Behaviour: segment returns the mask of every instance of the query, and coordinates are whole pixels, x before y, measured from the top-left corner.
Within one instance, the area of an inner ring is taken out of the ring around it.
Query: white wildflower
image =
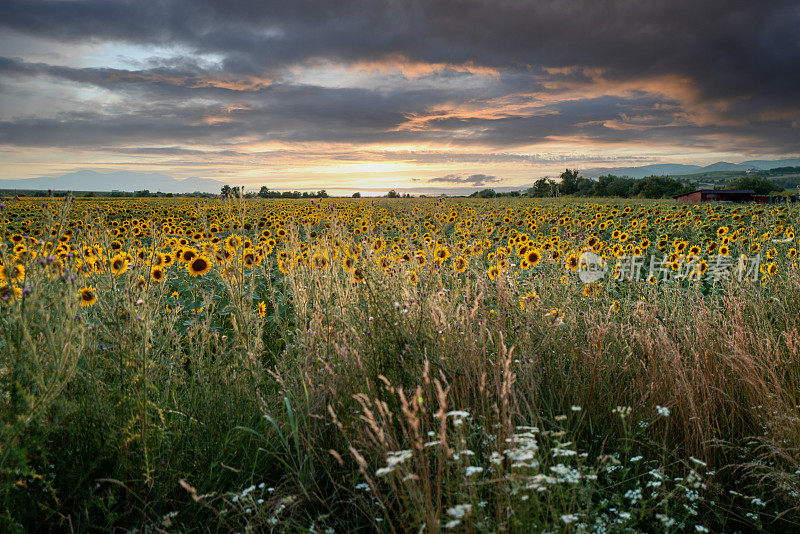
[[[578,520],[579,519],[577,515],[573,514],[563,514],[565,515],[561,515],[561,520],[566,524],[570,524]]]
[[[387,461],[387,466],[393,468],[411,458],[413,454],[411,450],[402,450],[400,451],[391,451],[386,453]]]
[[[708,465],[703,461],[698,459],[692,456],[690,456],[690,460],[696,464],[703,467],[705,467]]]
[[[448,515],[457,519],[460,519],[471,512],[472,504],[460,504],[450,508],[449,507],[447,511]]]
[[[476,466],[468,466],[466,469],[466,476],[469,477],[480,473],[484,470],[482,467]]]

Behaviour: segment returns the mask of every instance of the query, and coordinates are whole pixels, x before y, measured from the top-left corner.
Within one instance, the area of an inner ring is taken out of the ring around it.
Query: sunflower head
[[[116,275],[120,275],[127,271],[128,265],[126,257],[122,254],[118,254],[112,258],[110,266],[112,273]]]
[[[165,274],[164,269],[159,266],[154,266],[151,271],[151,279],[155,282],[160,282],[164,280]]]
[[[207,258],[203,256],[195,256],[191,261],[187,263],[187,269],[191,276],[200,276],[206,274],[210,270],[211,266],[211,261]]]
[[[541,258],[541,253],[536,249],[532,249],[527,251],[525,258],[528,262],[530,267],[535,267],[540,262]]]
[[[97,301],[97,296],[96,289],[91,286],[85,286],[85,287],[78,289],[78,295],[81,307],[88,307],[94,305]]]
[[[181,260],[187,263],[191,262],[197,255],[197,252],[192,249],[186,249],[181,252],[180,256]]]

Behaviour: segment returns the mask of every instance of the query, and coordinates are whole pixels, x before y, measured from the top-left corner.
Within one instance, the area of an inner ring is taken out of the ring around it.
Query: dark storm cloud
[[[143,61],[137,69],[69,67],[13,58],[0,58],[0,75],[21,78],[47,78],[103,88],[126,97],[114,115],[67,114],[54,118],[28,117],[0,122],[0,144],[82,146],[150,140],[170,144],[214,141],[224,135],[291,142],[382,143],[415,141],[459,145],[482,144],[500,148],[533,144],[560,137],[607,143],[648,142],[724,148],[795,151],[800,137],[800,5],[796,1],[688,0],[637,2],[626,0],[589,0],[569,2],[521,2],[516,0],[452,1],[421,0],[404,2],[303,0],[292,2],[241,2],[225,0],[162,1],[65,1],[12,0],[4,3],[0,26],[18,33],[61,41],[66,48],[82,43],[116,42],[179,49],[175,56]],[[413,63],[440,64],[435,85],[415,84],[412,76],[403,86],[373,89],[317,87],[282,80],[288,69],[323,62],[378,64],[399,60]],[[571,101],[555,100],[542,106],[545,113],[514,109],[489,117],[452,106],[460,102],[498,106],[494,99],[535,101],[547,92],[555,96],[577,91]],[[483,87],[458,83],[459,68],[495,68],[498,75]],[[228,112],[223,122],[207,120],[232,103],[247,108]],[[417,116],[430,117],[420,129],[403,129],[404,123]],[[629,87],[623,95],[614,88]]]
[[[793,1],[710,0],[676,0],[660,2],[632,2],[628,0],[590,0],[567,2],[520,2],[515,0],[453,1],[420,0],[403,2],[302,0],[291,2],[263,2],[216,0],[168,1],[53,1],[21,0],[6,2],[1,25],[18,31],[76,42],[95,39],[147,43],[183,44],[197,51],[223,53],[232,72],[243,72],[318,57],[352,60],[380,58],[387,54],[402,54],[415,60],[458,63],[469,62],[501,68],[554,67],[578,66],[607,69],[614,77],[637,77],[646,74],[686,74],[710,96],[753,96],[764,91],[789,97],[798,95],[800,52],[800,5]]]

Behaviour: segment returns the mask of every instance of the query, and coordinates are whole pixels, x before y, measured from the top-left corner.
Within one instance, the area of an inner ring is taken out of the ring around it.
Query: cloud
[[[431,165],[452,164],[468,178],[473,171],[503,172],[480,165],[533,165],[596,159],[601,148],[612,158],[636,158],[630,154],[690,150],[694,153],[734,151],[763,154],[796,154],[800,136],[800,6],[796,1],[715,0],[527,2],[515,0],[368,0],[269,2],[206,0],[144,1],[100,0],[6,0],[0,20],[0,45],[11,57],[0,57],[0,146],[23,151],[27,147],[59,147],[115,153],[121,158],[175,156],[207,163],[216,150],[220,158],[256,158],[261,164],[278,154],[253,156],[247,147],[257,144],[295,147],[279,157],[305,161],[313,158],[385,160]]]
[[[451,174],[435,178],[429,179],[428,182],[442,182],[453,183],[462,185],[467,184],[477,187],[483,186],[492,183],[497,183],[502,181],[499,177],[482,174],[474,174],[467,176]]]

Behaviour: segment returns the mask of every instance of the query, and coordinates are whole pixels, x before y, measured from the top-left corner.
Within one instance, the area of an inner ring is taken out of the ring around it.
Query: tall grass
[[[150,259],[135,261],[124,274],[93,274],[99,303],[83,309],[74,295],[87,279],[49,254],[63,230],[70,207],[53,205],[53,227],[63,229],[38,244],[41,252],[27,263],[19,293],[0,308],[0,496],[3,531],[135,530],[188,532],[257,530],[510,531],[788,531],[800,527],[800,332],[800,274],[789,266],[768,285],[733,282],[709,294],[697,286],[631,284],[623,295],[609,288],[586,298],[576,278],[539,286],[541,300],[519,305],[529,286],[504,274],[490,280],[484,265],[473,259],[465,273],[432,266],[413,284],[401,265],[380,269],[366,246],[358,250],[364,280],[355,282],[332,256],[325,264],[293,263],[281,274],[273,254],[256,267],[246,269],[240,256],[194,280],[182,269],[167,284],[150,281]],[[284,250],[297,255],[310,228],[290,221]],[[243,202],[224,205],[226,219],[244,228],[249,207]],[[108,248],[112,239],[103,220],[89,224],[91,240]],[[347,231],[335,223],[327,230],[329,242],[349,240]],[[162,238],[154,227],[149,244],[156,251]],[[5,266],[13,264],[9,248],[1,251]],[[564,302],[558,312],[541,303]],[[263,318],[255,306],[261,300],[267,308]]]

